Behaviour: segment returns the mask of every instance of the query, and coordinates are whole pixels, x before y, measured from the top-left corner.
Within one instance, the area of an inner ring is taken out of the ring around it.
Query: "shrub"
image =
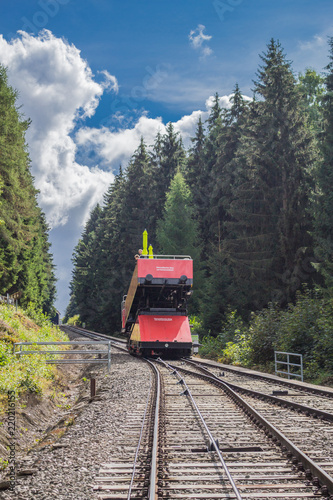
[[[199,349],[199,353],[201,357],[206,357],[210,359],[214,359],[216,360],[220,358],[222,354],[223,346],[222,342],[217,338],[215,337],[210,336],[206,336],[200,340],[202,345]]]
[[[7,391],[11,390],[15,391],[17,398],[22,393],[27,391],[39,394],[43,393],[55,377],[56,371],[55,366],[46,364],[44,355],[35,354],[31,355],[18,356],[13,354],[13,342],[22,342],[55,341],[69,340],[59,329],[54,327],[46,317],[35,311],[37,318],[42,325],[40,328],[31,318],[27,317],[22,310],[15,311],[15,308],[5,305],[0,305],[0,400],[5,401]],[[33,350],[43,349],[45,347],[36,345]]]
[[[81,322],[80,317],[78,314],[68,319],[67,324],[73,326],[81,326]]]

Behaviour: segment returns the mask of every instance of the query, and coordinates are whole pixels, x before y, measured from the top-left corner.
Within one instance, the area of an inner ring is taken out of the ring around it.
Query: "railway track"
[[[293,446],[289,439],[281,434],[250,406],[229,389],[217,387],[193,374],[186,373],[187,384],[182,396],[174,381],[170,380],[175,374],[169,376],[168,389],[165,394],[166,416],[163,423],[165,444],[161,443],[161,458],[160,469],[165,470],[160,479],[159,498],[238,498],[237,493],[232,490],[230,482],[218,459],[217,452],[211,440],[196,417],[190,411],[194,404],[188,400],[187,392],[191,392],[205,422],[218,444],[241,498],[255,499],[292,498],[315,498],[321,494],[329,496],[329,488],[333,487],[331,478],[308,460],[297,447]],[[313,472],[332,485],[318,489],[319,480],[314,478]],[[187,432],[190,421],[191,433]],[[173,365],[169,370],[175,370]]]
[[[120,339],[116,337],[111,336],[88,330],[77,326],[61,325],[60,329],[66,333],[74,333],[97,341],[102,339],[105,340],[109,340],[111,341],[113,346],[117,347],[118,344],[120,347],[126,345],[126,340]]]
[[[316,404],[320,404],[320,396],[323,396],[325,402],[329,398],[333,398],[333,388],[318,387],[312,384],[305,383],[291,379],[287,379],[268,374],[233,366],[202,359],[198,360],[192,358],[191,361],[198,366],[204,367],[208,369],[216,375],[224,371],[225,379],[229,382],[251,388],[255,387],[263,392],[269,393],[272,389],[284,393],[289,390],[289,396],[296,397],[297,396],[306,398],[311,395],[316,398]]]
[[[333,422],[333,402],[332,395],[329,391],[325,396],[320,388],[317,394],[314,388],[310,394],[307,388],[303,390],[298,386],[296,390],[287,390],[279,385],[279,381],[269,381],[258,380],[254,381],[243,376],[239,377],[227,374],[227,376],[219,370],[209,369],[202,365],[200,361],[184,359],[184,362],[201,372],[218,380],[222,381],[234,390],[242,394],[251,396],[256,399],[268,401],[278,406],[286,408],[290,408],[314,417]],[[238,384],[235,383],[235,377]]]
[[[202,367],[189,369],[180,363],[155,362],[150,362],[151,371],[148,397],[135,406],[124,422],[124,436],[118,451],[113,453],[112,462],[103,465],[95,482],[96,498],[103,499],[193,499],[280,499],[333,498],[333,428],[331,423],[304,413],[299,413],[289,407],[278,408],[275,404],[262,398],[256,399],[248,393],[240,396],[241,388],[233,388],[223,383],[215,373],[202,373]]]
[[[155,428],[158,424],[160,380],[155,368],[152,364],[151,374],[148,394],[146,400],[136,405],[126,417],[123,428],[123,439],[117,442],[117,450],[113,452],[111,462],[102,464],[98,475],[95,479],[94,489],[99,500],[115,499],[138,499],[155,498],[155,473],[157,446],[157,432]]]

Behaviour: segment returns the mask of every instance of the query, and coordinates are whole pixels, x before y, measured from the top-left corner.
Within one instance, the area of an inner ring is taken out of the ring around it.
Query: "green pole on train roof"
[[[148,249],[147,251],[148,243],[148,233],[146,229],[145,230],[143,233],[143,246],[142,255],[148,255]]]

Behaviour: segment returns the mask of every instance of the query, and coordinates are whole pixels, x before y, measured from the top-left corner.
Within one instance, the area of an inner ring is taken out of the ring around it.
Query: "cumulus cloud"
[[[205,58],[213,53],[212,49],[208,46],[208,42],[213,38],[211,36],[204,34],[205,26],[201,24],[199,24],[196,29],[191,31],[188,37],[190,41],[190,45],[196,50],[200,53],[202,58]]]
[[[200,117],[203,122],[208,118],[210,112],[206,111],[196,110],[198,111],[193,111],[190,115],[186,115],[176,122],[174,124],[175,131],[180,133],[183,140],[184,146],[188,149],[191,145],[191,140],[195,135],[198,122]]]
[[[141,116],[134,127],[120,129],[116,131],[111,131],[108,127],[94,128],[82,127],[76,134],[75,140],[77,145],[88,155],[93,151],[97,156],[99,165],[103,168],[109,170],[116,169],[121,164],[126,165],[133,154],[134,150],[138,147],[142,136],[148,145],[153,144],[158,131],[164,134],[165,128],[161,118],[152,119],[145,116]]]
[[[94,160],[98,163],[99,167],[105,170],[116,170],[120,164],[127,165],[133,153],[140,143],[142,136],[148,146],[153,145],[157,132],[165,133],[166,127],[161,118],[152,118],[142,115],[132,127],[119,128],[116,132],[106,127],[97,128],[85,127],[80,128],[75,136],[75,142],[80,149],[83,155],[87,157],[94,155]],[[186,150],[191,146],[191,140],[195,135],[198,122],[200,117],[203,123],[207,120],[210,110],[214,103],[215,96],[210,96],[206,101],[205,110],[195,110],[190,114],[182,116],[179,120],[173,123],[175,131],[180,133]],[[221,108],[230,109],[232,102],[233,93],[219,98]],[[243,95],[244,100],[251,101],[250,97]]]
[[[82,223],[93,205],[101,199],[102,193],[113,179],[113,172],[106,172],[98,168],[92,169],[75,161],[77,146],[71,136],[78,120],[93,116],[104,90],[117,90],[117,79],[104,70],[102,83],[97,83],[86,61],[82,58],[79,50],[65,40],[55,37],[50,31],[44,30],[37,37],[21,31],[18,37],[8,42],[0,35],[0,62],[8,67],[10,84],[19,91],[19,99],[23,106],[24,114],[32,120],[27,136],[32,164],[32,172],[35,178],[36,186],[40,191],[40,203],[52,228],[66,223],[72,209],[82,205]]]

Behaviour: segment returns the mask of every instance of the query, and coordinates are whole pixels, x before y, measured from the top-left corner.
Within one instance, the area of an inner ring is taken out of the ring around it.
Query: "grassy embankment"
[[[14,307],[3,304],[0,304],[0,413],[4,412],[7,399],[7,395],[8,391],[14,391],[18,402],[20,397],[27,393],[34,393],[41,396],[49,391],[56,379],[57,373],[55,365],[46,364],[44,355],[34,354],[30,355],[18,356],[13,354],[13,343],[18,342],[59,341],[64,341],[68,340],[67,336],[63,333],[41,314],[30,311],[26,312],[20,309],[16,311]],[[34,345],[36,346],[28,346],[29,349],[40,350],[46,347]],[[61,349],[60,345],[57,349]]]

